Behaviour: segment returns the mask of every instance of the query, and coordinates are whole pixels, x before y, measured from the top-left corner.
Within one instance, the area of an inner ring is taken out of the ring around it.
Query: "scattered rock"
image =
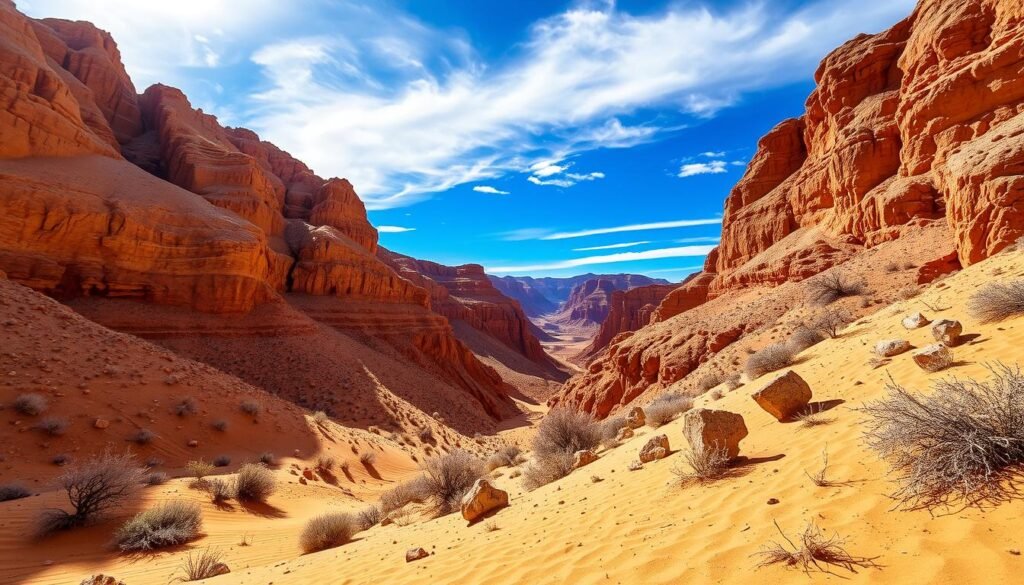
[[[231,573],[229,566],[226,563],[218,562],[211,569],[211,576],[218,576]]]
[[[751,396],[760,407],[781,421],[785,421],[806,408],[812,396],[811,388],[799,375],[791,370],[775,375],[760,389]]]
[[[669,453],[669,441],[667,436],[663,434],[652,437],[644,446],[639,453],[639,459],[641,463],[646,463],[665,458]]]
[[[626,427],[622,427],[618,432],[616,436],[616,440],[620,442],[633,437],[634,433],[633,429]]]
[[[917,329],[925,326],[931,323],[931,321],[919,312],[917,312],[908,316],[902,320],[903,327],[909,330]]]
[[[195,448],[199,446],[199,441],[194,439],[188,441],[187,446],[190,447]]]
[[[508,506],[508,493],[493,486],[487,479],[482,478],[477,480],[463,498],[461,504],[461,510],[463,518],[471,522],[479,518],[488,512]]]
[[[598,456],[591,450],[579,450],[574,455],[573,469],[577,469],[581,467],[585,466],[598,460]]]
[[[932,332],[934,339],[948,346],[955,346],[958,340],[963,331],[962,325],[959,321],[944,319],[935,322],[932,326]]]
[[[80,585],[125,585],[125,583],[112,576],[107,576],[100,574],[84,579],[80,583]]]
[[[430,555],[424,548],[420,547],[415,547],[407,550],[406,555],[406,562],[410,562],[424,558]]]
[[[630,462],[627,468],[630,471],[634,471],[639,470],[642,468],[642,464],[639,460],[635,460],[631,462]]]
[[[307,467],[302,470],[302,474],[305,479],[309,480],[313,480],[315,479],[315,475],[312,469]]]
[[[627,415],[626,419],[626,423],[629,428],[634,430],[643,427],[646,423],[646,417],[642,407],[633,407]]]
[[[943,369],[949,366],[953,361],[952,353],[945,344],[939,343],[927,346],[917,351],[912,354],[913,359],[916,364],[923,369],[930,372],[935,372]]]
[[[1021,555],[1021,551],[1018,549],[1009,549],[1008,552],[1012,555],[1019,556]]]
[[[911,344],[906,340],[901,340],[896,339],[892,340],[884,340],[877,343],[874,350],[877,355],[884,357],[892,357],[906,352],[911,349]]]
[[[683,434],[692,450],[719,449],[725,449],[730,459],[737,457],[739,453],[739,442],[749,434],[742,416],[738,414],[726,411],[698,408],[689,411],[684,415]]]
[[[97,418],[94,422],[94,428],[99,429],[104,429],[108,428],[110,423],[107,419]]]
[[[767,501],[767,505],[775,505],[779,503],[779,499],[772,497],[774,498],[769,498]]]

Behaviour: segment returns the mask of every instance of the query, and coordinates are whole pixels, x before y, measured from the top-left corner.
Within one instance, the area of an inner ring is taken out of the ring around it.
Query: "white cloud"
[[[540,186],[554,186],[564,188],[570,187],[580,182],[602,179],[606,177],[605,173],[597,171],[586,173],[576,173],[564,172],[574,165],[571,161],[564,164],[558,164],[562,161],[554,161],[548,160],[536,163],[530,166],[529,171],[531,175],[527,179],[530,183]]]
[[[689,237],[672,240],[676,243],[700,243],[719,242],[721,237],[713,236],[703,236],[699,237]]]
[[[656,259],[703,256],[709,253],[715,247],[711,246],[683,246],[637,252],[624,252],[612,254],[570,259],[528,265],[487,267],[486,271],[490,273],[502,274],[517,273],[527,273],[574,268],[582,266],[639,261]]]
[[[473,191],[487,194],[506,195],[510,194],[510,192],[500,190],[492,186],[482,185],[478,185],[473,187]]]
[[[703,269],[703,265],[697,265],[695,266],[691,266],[675,268],[671,268],[651,270],[646,270],[642,272],[645,274],[652,274],[667,273],[684,272],[689,273],[694,271]]]
[[[701,153],[701,156],[708,158],[720,158],[724,157],[726,153],[723,151],[708,151]]]
[[[712,218],[710,219],[678,220],[627,225],[567,232],[548,233],[538,238],[542,240],[560,240],[606,234],[627,232],[679,228],[721,224],[721,218]]]
[[[682,178],[706,174],[719,174],[727,172],[727,162],[716,160],[705,163],[690,163],[682,165],[677,176]]]
[[[406,232],[415,231],[415,228],[385,225],[381,225],[376,227],[377,231],[381,233],[402,233]]]
[[[635,242],[630,242],[598,246],[575,248],[571,251],[579,252],[584,251],[592,251],[612,249],[618,249],[632,247],[649,244],[652,243],[649,241],[639,241]]]

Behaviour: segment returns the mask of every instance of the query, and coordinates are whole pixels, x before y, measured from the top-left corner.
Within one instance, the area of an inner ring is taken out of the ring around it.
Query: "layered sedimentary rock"
[[[607,346],[620,335],[630,333],[647,325],[667,295],[677,290],[676,285],[647,285],[624,291],[620,290],[612,291],[608,306],[608,314],[601,322],[601,326],[593,341],[584,352],[584,357],[595,355]]]
[[[571,277],[549,277],[537,278],[525,276],[490,277],[495,286],[504,294],[520,302],[528,317],[537,317],[564,309],[574,289],[588,281],[602,279],[610,283],[614,290],[622,290],[650,284],[668,284],[664,279],[652,279],[646,276],[629,274],[599,275],[590,273]]]
[[[725,205],[720,246],[709,256],[704,272],[681,289],[666,296],[644,334],[623,339],[590,365],[590,371],[571,380],[555,402],[571,403],[601,414],[640,395],[649,387],[663,387],[679,379],[679,370],[665,370],[668,360],[695,365],[717,351],[709,343],[700,356],[689,342],[674,348],[669,329],[687,322],[713,298],[739,298],[743,290],[801,281],[831,267],[850,262],[869,250],[900,238],[910,230],[946,223],[952,235],[955,257],[944,244],[918,253],[924,260],[917,276],[923,282],[997,253],[1024,235],[1024,6],[1014,0],[921,0],[911,16],[885,32],[855,37],[825,58],[815,75],[817,86],[808,99],[804,116],[782,122],[762,138],[744,176],[730,193]],[[724,321],[707,331],[707,338],[734,338],[734,327]]]

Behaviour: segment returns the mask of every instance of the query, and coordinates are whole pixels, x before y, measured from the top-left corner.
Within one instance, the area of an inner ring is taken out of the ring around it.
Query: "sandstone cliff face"
[[[650,284],[669,284],[664,279],[654,279],[641,275],[624,274],[598,275],[588,273],[571,277],[517,277],[513,276],[499,277],[490,276],[491,280],[502,293],[520,302],[528,317],[535,317],[560,312],[566,308],[575,289],[589,281],[603,279],[612,290],[622,290]],[[565,317],[559,314],[556,319]],[[592,325],[600,322],[596,321]]]
[[[643,327],[650,323],[653,316],[666,296],[677,290],[677,285],[648,285],[625,290],[616,290],[612,292],[608,304],[607,316],[601,321],[600,329],[592,342],[583,353],[583,357],[589,357],[597,354],[615,340],[623,339],[622,335],[626,335]]]
[[[883,33],[857,36],[824,59],[816,74],[817,85],[801,118],[782,122],[762,139],[747,171],[726,200],[720,247],[709,257],[703,274],[666,297],[653,317],[652,331],[690,316],[709,299],[738,295],[745,289],[803,280],[832,266],[847,263],[871,249],[900,238],[909,230],[945,221],[952,235],[952,246],[940,245],[926,252],[925,264],[942,273],[995,254],[1024,235],[1024,7],[1014,0],[921,0],[912,16]],[[666,387],[694,360],[682,359],[682,370],[666,371],[664,364],[676,356],[693,355],[691,348],[669,349],[647,334],[643,344],[633,337],[622,340],[590,365],[591,371],[570,381],[561,400],[601,413],[624,398],[638,397],[646,388]],[[711,337],[730,338],[733,330],[723,323]],[[932,269],[923,270],[919,277],[930,280]],[[716,351],[708,342],[703,359]]]

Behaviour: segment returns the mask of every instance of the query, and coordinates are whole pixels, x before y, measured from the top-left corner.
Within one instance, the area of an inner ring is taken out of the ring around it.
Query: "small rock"
[[[779,503],[779,499],[772,497],[774,498],[769,498],[767,501],[767,505],[775,505]]]
[[[591,450],[579,450],[574,455],[573,469],[577,469],[581,467],[585,466],[598,460],[598,456]]]
[[[199,441],[194,439],[188,441],[187,446],[190,447],[195,448],[199,446]]]
[[[917,312],[908,316],[902,320],[903,327],[909,330],[917,329],[925,326],[931,323],[931,321],[919,312]]]
[[[634,431],[627,426],[620,429],[616,436],[616,440],[621,442],[634,436]]]
[[[108,428],[110,423],[107,419],[97,418],[94,422],[94,428],[99,429],[104,429]]]
[[[315,479],[315,475],[312,469],[307,467],[302,470],[302,474],[305,479],[309,480],[313,480]]]
[[[955,346],[963,330],[962,323],[954,320],[943,319],[935,322],[932,326],[932,332],[934,339],[948,346]]]
[[[635,461],[630,462],[627,468],[629,471],[633,471],[640,470],[642,467],[642,463],[639,461],[633,460]]]
[[[935,372],[943,369],[949,366],[953,362],[952,352],[942,343],[927,346],[913,353],[912,357],[915,363],[924,370],[930,372]]]
[[[877,343],[874,350],[877,355],[884,357],[892,357],[903,353],[910,350],[911,344],[906,340],[897,340],[884,340]]]
[[[725,449],[728,457],[732,459],[739,455],[739,442],[749,434],[742,416],[738,414],[726,411],[698,408],[689,411],[684,415],[683,434],[691,448],[695,451],[702,451],[708,449]]]
[[[410,562],[418,560],[429,556],[429,553],[423,548],[421,547],[412,548],[406,551],[406,562]]]
[[[508,506],[508,493],[495,487],[487,479],[479,478],[463,498],[461,504],[461,511],[464,519],[471,522],[479,518],[488,512]]]
[[[100,574],[84,579],[80,583],[80,585],[125,585],[125,583],[112,576],[107,576]]]
[[[639,459],[641,463],[646,463],[665,458],[669,453],[669,441],[667,436],[663,434],[652,437],[644,446],[639,453]]]
[[[210,576],[217,576],[231,573],[229,566],[226,563],[218,562],[211,569]]]
[[[1008,552],[1012,555],[1019,556],[1021,555],[1021,551],[1018,549],[1009,549]]]
[[[626,423],[629,428],[634,430],[643,427],[646,423],[646,417],[642,407],[633,407],[627,415],[626,419]]]
[[[812,397],[812,393],[808,384],[795,372],[790,370],[773,376],[762,388],[751,396],[760,407],[780,421],[785,421],[806,408]]]

